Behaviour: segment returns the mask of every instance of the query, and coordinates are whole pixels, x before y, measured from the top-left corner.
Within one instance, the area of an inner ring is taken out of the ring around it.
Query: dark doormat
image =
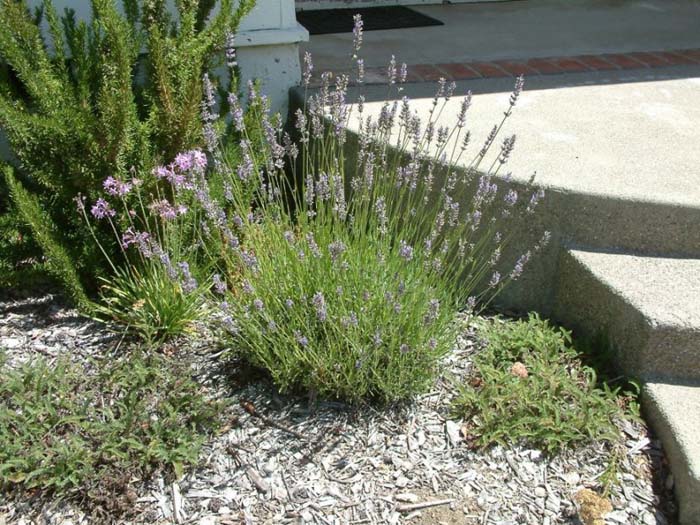
[[[353,15],[361,14],[364,31],[408,28],[429,26],[444,25],[442,22],[404,6],[387,6],[385,7],[357,8],[327,9],[297,11],[297,21],[306,28],[311,35],[352,32],[354,24]]]

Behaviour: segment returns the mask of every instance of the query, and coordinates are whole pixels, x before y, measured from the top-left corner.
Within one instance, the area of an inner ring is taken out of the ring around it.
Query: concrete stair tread
[[[557,288],[556,315],[559,320],[583,333],[592,334],[605,333],[616,350],[617,365],[626,375],[647,380],[662,380],[673,383],[700,380],[700,259],[642,256],[623,253],[615,253],[570,249],[563,252],[559,265],[559,280]]]
[[[654,324],[683,327],[700,330],[700,259],[653,257],[614,253],[607,253],[577,250],[569,250],[572,255],[591,270],[595,275],[636,308]]]
[[[681,523],[695,525],[700,523],[700,383],[685,385],[651,382],[644,385],[643,404],[648,419],[661,439],[673,472],[676,492],[680,503],[680,513]]]

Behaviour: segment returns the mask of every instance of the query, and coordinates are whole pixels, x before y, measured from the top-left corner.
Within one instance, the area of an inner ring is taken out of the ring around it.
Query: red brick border
[[[618,53],[522,59],[468,62],[464,63],[446,63],[409,65],[408,82],[433,81],[443,78],[447,80],[465,80],[479,78],[492,78],[522,75],[528,76],[556,74],[570,72],[582,72],[658,68],[673,66],[700,64],[700,49],[681,49],[683,50]],[[386,83],[386,68],[367,68],[365,84]]]

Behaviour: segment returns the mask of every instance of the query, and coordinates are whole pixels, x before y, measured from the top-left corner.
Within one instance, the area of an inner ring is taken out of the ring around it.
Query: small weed
[[[19,489],[36,489],[85,502],[91,507],[112,513],[124,512],[134,492],[130,486],[134,479],[143,479],[157,470],[180,478],[185,465],[194,462],[207,435],[218,427],[221,403],[207,400],[196,383],[189,378],[184,364],[176,364],[159,354],[147,355],[137,352],[97,366],[98,372],[87,376],[83,367],[63,359],[52,365],[40,359],[15,370],[7,369],[0,358],[0,488],[7,492]]]
[[[582,364],[572,342],[570,333],[561,328],[556,328],[532,313],[527,320],[511,322],[485,321],[481,329],[488,345],[475,357],[475,371],[469,385],[462,388],[454,404],[455,415],[465,418],[473,445],[481,447],[497,444],[525,442],[553,453],[568,446],[588,441],[601,440],[613,443],[619,439],[619,433],[614,421],[626,417],[637,418],[638,410],[635,401],[620,402],[620,398],[630,395],[599,381],[594,370]]]

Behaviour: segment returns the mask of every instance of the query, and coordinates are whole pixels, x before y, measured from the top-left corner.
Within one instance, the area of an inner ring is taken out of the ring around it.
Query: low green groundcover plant
[[[474,357],[474,372],[467,385],[463,386],[454,403],[454,415],[464,419],[467,438],[474,446],[485,447],[496,444],[526,443],[553,453],[571,445],[596,440],[614,443],[619,440],[619,431],[615,422],[623,418],[638,418],[638,408],[633,395],[599,380],[594,370],[581,362],[580,355],[573,345],[570,332],[553,326],[534,313],[528,319],[515,321],[485,320],[479,324],[479,331],[485,340],[485,347]]]
[[[94,364],[97,371],[86,375],[85,367],[61,358],[55,365],[39,359],[14,370],[8,369],[0,354],[0,487],[4,491],[23,489],[39,489],[68,498],[72,497],[108,512],[120,512],[122,504],[131,492],[129,485],[136,479],[142,479],[158,469],[168,476],[181,476],[184,466],[196,460],[202,443],[218,426],[222,402],[208,400],[194,381],[189,378],[186,367],[161,355],[136,353]]]

